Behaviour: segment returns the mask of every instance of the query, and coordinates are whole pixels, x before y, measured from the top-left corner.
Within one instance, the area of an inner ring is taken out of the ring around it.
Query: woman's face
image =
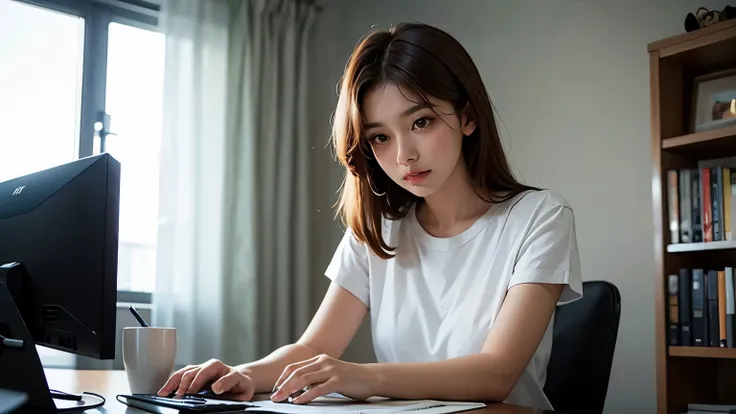
[[[458,117],[451,103],[428,97],[435,110],[426,106],[419,97],[399,88],[394,84],[389,83],[376,87],[366,93],[362,107],[365,120],[365,138],[369,141],[376,159],[383,171],[397,184],[419,197],[426,197],[437,191],[447,180],[460,163],[463,136],[472,133],[476,123],[467,122],[464,115]]]

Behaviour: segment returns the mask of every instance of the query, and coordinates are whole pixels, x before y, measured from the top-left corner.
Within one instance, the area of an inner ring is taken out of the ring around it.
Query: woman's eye
[[[422,129],[428,127],[432,119],[428,117],[421,117],[414,122],[414,126],[417,128]]]
[[[388,139],[389,138],[385,135],[381,134],[375,134],[371,139],[372,142],[385,143]]]

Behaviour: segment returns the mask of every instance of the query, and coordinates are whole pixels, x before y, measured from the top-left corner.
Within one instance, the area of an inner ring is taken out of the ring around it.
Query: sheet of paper
[[[257,411],[268,411],[276,413],[292,414],[311,413],[321,414],[336,413],[366,414],[393,413],[412,411],[417,411],[427,414],[451,413],[486,407],[484,403],[460,402],[450,402],[430,400],[394,400],[375,398],[362,402],[353,401],[340,396],[330,395],[305,404],[275,403],[271,401],[253,401],[259,407],[252,410]]]

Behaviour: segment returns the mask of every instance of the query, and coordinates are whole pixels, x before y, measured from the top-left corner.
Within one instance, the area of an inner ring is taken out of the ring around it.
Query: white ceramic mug
[[[169,378],[173,370],[176,352],[176,330],[172,328],[140,327],[124,327],[123,332],[122,343],[122,357],[130,388],[130,392],[134,394],[156,394]]]

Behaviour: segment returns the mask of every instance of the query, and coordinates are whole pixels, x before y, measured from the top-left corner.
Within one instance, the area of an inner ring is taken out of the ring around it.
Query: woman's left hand
[[[365,365],[347,362],[324,355],[320,355],[310,359],[296,363],[287,366],[275,385],[275,391],[270,400],[277,401],[283,401],[296,392],[306,389],[306,392],[295,398],[292,402],[296,404],[306,403],[318,397],[335,392],[357,400],[364,400],[372,396],[378,381],[378,375]]]

